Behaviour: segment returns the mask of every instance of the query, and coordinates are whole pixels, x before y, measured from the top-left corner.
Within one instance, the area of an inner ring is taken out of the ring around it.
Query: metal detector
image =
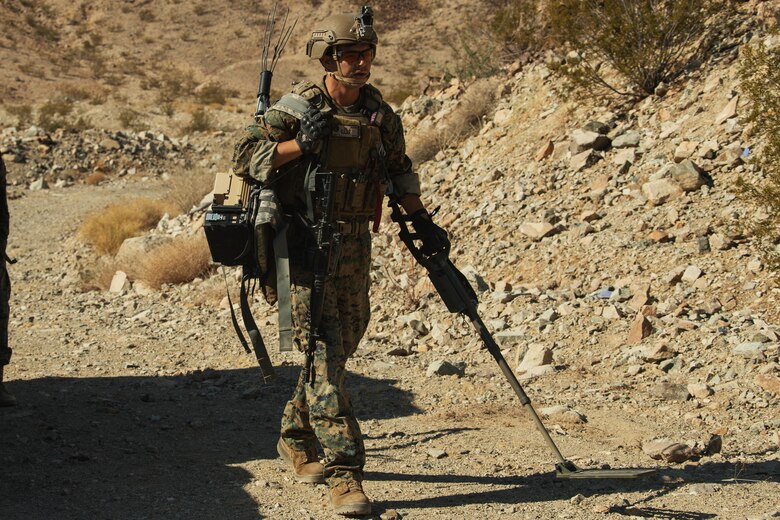
[[[508,365],[500,349],[477,312],[477,295],[464,276],[449,259],[449,249],[436,251],[424,251],[415,241],[423,241],[423,237],[417,232],[410,232],[408,225],[412,218],[402,212],[396,200],[391,199],[392,219],[400,225],[399,236],[417,261],[427,270],[429,278],[450,312],[462,314],[470,320],[488,350],[495,360],[522,404],[530,414],[538,430],[559,462],[555,464],[556,478],[575,479],[601,479],[608,478],[631,479],[655,474],[655,469],[583,469],[576,466],[572,461],[565,459],[554,442],[513,372]]]

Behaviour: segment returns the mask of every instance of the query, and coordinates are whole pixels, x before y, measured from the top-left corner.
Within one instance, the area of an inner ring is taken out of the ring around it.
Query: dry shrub
[[[211,256],[205,236],[199,234],[191,237],[178,237],[169,243],[154,250],[141,262],[138,277],[153,288],[158,288],[163,284],[170,284],[187,283],[208,272],[211,264]]]
[[[492,112],[496,103],[496,96],[495,81],[488,79],[480,79],[473,83],[462,96],[457,106],[445,119],[444,123],[418,136],[409,148],[408,156],[416,163],[421,163],[434,157],[438,152],[447,148],[478,132],[482,126],[483,118]]]
[[[84,240],[93,245],[100,254],[115,254],[125,239],[136,236],[154,227],[160,219],[169,209],[168,205],[162,201],[145,198],[139,198],[122,203],[111,205],[103,210],[89,215],[80,229],[80,234]]]
[[[214,182],[214,173],[208,169],[181,168],[172,174],[170,181],[170,191],[166,197],[178,210],[179,214],[187,212],[201,201],[205,195],[212,191]]]
[[[552,37],[561,42],[568,42],[579,57],[566,60],[559,70],[576,87],[586,93],[596,95],[605,89],[620,95],[639,97],[654,93],[655,89],[661,82],[670,83],[688,69],[710,57],[730,25],[737,18],[724,0],[553,0],[547,5]],[[616,73],[628,84],[628,88],[613,82],[610,73]]]
[[[197,88],[195,94],[197,101],[203,104],[211,104],[224,105],[229,97],[234,97],[238,95],[237,90],[226,88],[217,82],[211,81]]]
[[[107,176],[103,172],[95,171],[85,178],[85,184],[92,186],[97,185],[106,180]]]
[[[203,108],[199,108],[191,113],[191,121],[181,129],[186,134],[191,134],[197,132],[204,132],[213,130],[214,126],[214,122],[213,118],[209,112]]]
[[[737,185],[743,198],[756,209],[741,219],[740,224],[755,240],[761,251],[766,264],[776,277],[780,278],[780,88],[780,49],[759,44],[746,46],[742,50],[742,59],[739,71],[741,89],[749,100],[747,114],[743,116],[746,123],[753,125],[756,135],[761,138],[762,144],[756,152],[753,160],[759,167],[758,171],[747,171],[740,175]]]

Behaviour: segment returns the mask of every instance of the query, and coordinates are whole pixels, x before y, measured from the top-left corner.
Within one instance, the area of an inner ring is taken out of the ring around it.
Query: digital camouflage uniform
[[[351,214],[343,200],[336,203],[335,217],[343,234],[337,271],[327,280],[321,330],[324,340],[318,342],[313,364],[315,383],[313,387],[300,378],[292,398],[287,404],[282,419],[281,436],[295,450],[305,450],[319,442],[325,452],[324,475],[331,487],[349,479],[362,480],[365,455],[361,432],[344,386],[345,366],[348,358],[354,354],[369,322],[370,308],[368,295],[370,283],[371,249],[370,224],[377,201],[367,202],[380,187],[376,176],[387,173],[394,195],[399,197],[409,193],[420,195],[419,181],[405,152],[405,144],[401,120],[381,98],[380,92],[368,84],[362,87],[359,101],[351,107],[337,107],[329,97],[323,82],[318,86],[307,81],[294,86],[293,91],[321,110],[331,110],[336,117],[368,117],[377,128],[385,154],[384,170],[376,160],[365,166],[371,171],[352,172],[358,177],[363,174],[374,179],[362,194],[362,205],[372,208]],[[271,164],[275,143],[294,139],[300,127],[298,118],[281,110],[275,105],[270,108],[260,123],[248,131],[265,136],[254,147],[247,173],[276,192],[285,214],[305,213],[307,208],[304,184],[306,157],[291,162],[274,171]],[[309,309],[313,272],[306,259],[307,231],[291,219],[288,234],[292,285],[291,294],[296,345],[302,352],[308,343]],[[241,164],[240,156],[247,157],[247,151],[239,148],[235,152]],[[333,157],[333,140],[328,142],[328,157]]]
[[[0,368],[6,365],[10,362],[11,356],[11,350],[8,345],[8,326],[10,310],[9,307],[9,302],[11,291],[11,286],[6,267],[6,248],[9,231],[9,216],[6,189],[6,169],[1,157],[0,159]]]

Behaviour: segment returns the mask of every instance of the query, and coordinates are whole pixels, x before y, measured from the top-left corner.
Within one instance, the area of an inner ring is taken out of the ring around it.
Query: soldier
[[[1,157],[0,160],[0,245],[1,249],[0,256],[0,407],[13,406],[17,403],[14,396],[7,392],[3,384],[3,376],[4,368],[10,361],[12,352],[8,345],[9,300],[11,288],[6,266],[6,248],[9,231],[9,216],[6,193],[6,169]]]
[[[368,83],[378,40],[370,7],[363,7],[359,15],[333,15],[315,26],[307,46],[307,56],[320,62],[326,72],[320,83],[300,82],[267,111],[256,130],[265,137],[254,147],[248,174],[275,192],[290,225],[287,233],[291,279],[292,319],[295,333],[294,342],[302,352],[308,341],[309,317],[313,275],[306,253],[311,234],[295,215],[313,214],[306,173],[313,159],[325,171],[338,173],[334,214],[342,239],[337,266],[325,285],[325,303],[313,362],[314,384],[305,381],[302,373],[292,398],[284,410],[277,451],[292,467],[297,481],[329,484],[331,505],[341,515],[367,515],[372,507],[362,488],[365,451],[360,430],[344,386],[345,363],[355,352],[370,320],[369,296],[371,253],[370,221],[381,218],[382,197],[389,192],[413,218],[412,223],[422,238],[424,247],[437,248],[449,247],[447,233],[432,222],[420,199],[420,182],[406,153],[402,122],[376,89]],[[319,462],[316,443],[320,443],[326,458]]]

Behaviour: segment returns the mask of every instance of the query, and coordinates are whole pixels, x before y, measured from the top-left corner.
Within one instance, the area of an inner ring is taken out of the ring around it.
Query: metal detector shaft
[[[547,430],[533,406],[530,399],[525,392],[511,369],[492,336],[488,331],[485,325],[474,309],[474,315],[469,317],[473,325],[477,330],[481,338],[488,350],[495,360],[512,388],[519,398],[521,403],[527,410],[530,414],[538,430],[543,436],[545,441],[556,457],[561,464],[566,464],[569,462],[563,456]]]
[[[392,211],[391,218],[400,225],[399,236],[414,257],[427,271],[431,281],[450,312],[463,314],[469,318],[488,350],[499,366],[523,405],[530,413],[537,428],[561,465],[573,467],[573,464],[564,458],[552,439],[513,372],[508,365],[498,346],[479,315],[477,309],[477,297],[468,281],[449,259],[449,250],[425,254],[414,240],[422,240],[418,234],[410,232],[408,224],[412,219],[401,211],[397,202],[391,199],[390,204]]]

